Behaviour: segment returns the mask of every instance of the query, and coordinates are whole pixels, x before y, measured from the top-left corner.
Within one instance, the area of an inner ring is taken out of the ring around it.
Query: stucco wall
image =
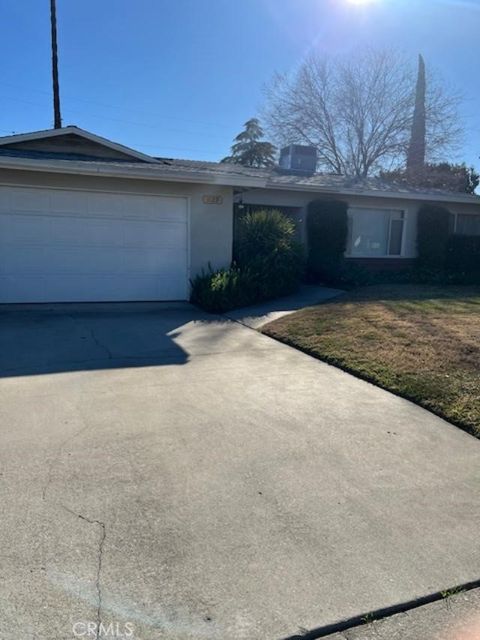
[[[0,184],[8,184],[24,186],[38,186],[58,188],[66,188],[159,195],[174,195],[190,197],[190,273],[192,277],[211,264],[214,269],[230,265],[232,254],[233,213],[233,189],[229,187],[153,181],[147,180],[128,180],[113,178],[67,175],[7,170],[0,170]],[[223,200],[222,204],[204,204],[203,195],[221,196]]]
[[[384,209],[398,209],[404,211],[406,215],[405,230],[404,253],[402,257],[411,259],[417,256],[416,243],[417,211],[424,202],[406,199],[359,196],[360,195],[338,196],[332,195],[330,197],[343,200],[351,207],[364,207]],[[306,242],[306,226],[307,206],[313,200],[329,197],[324,194],[308,192],[300,192],[277,190],[252,190],[242,194],[242,200],[246,204],[299,207],[298,217],[302,240]],[[444,206],[453,213],[472,213],[480,214],[480,204],[459,204],[445,203]]]

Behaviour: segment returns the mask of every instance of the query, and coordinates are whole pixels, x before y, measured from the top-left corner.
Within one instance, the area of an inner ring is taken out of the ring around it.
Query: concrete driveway
[[[480,442],[415,406],[235,323],[204,315],[190,307],[111,306],[25,310],[12,308],[0,312],[0,637],[5,640],[94,638],[99,620],[106,631],[98,637],[182,640],[281,640],[365,612],[480,578]]]

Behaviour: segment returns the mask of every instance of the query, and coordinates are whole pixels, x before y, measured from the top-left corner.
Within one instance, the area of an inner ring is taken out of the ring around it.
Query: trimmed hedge
[[[426,204],[421,207],[418,212],[417,233],[418,264],[419,268],[424,269],[443,270],[446,265],[447,250],[450,234],[450,212],[443,207],[430,204]]]
[[[304,271],[303,248],[294,240],[295,230],[294,223],[279,211],[259,211],[246,214],[241,220],[235,252],[238,260],[230,268],[214,271],[209,267],[209,272],[198,275],[192,282],[191,301],[211,312],[222,312],[291,293],[298,289]]]
[[[474,236],[452,235],[448,240],[447,246],[446,263],[446,268],[453,278],[457,279],[466,284],[480,284],[480,236]]]
[[[308,244],[308,272],[313,279],[328,282],[335,282],[344,269],[346,247],[347,243],[348,223],[347,213],[348,207],[346,202],[334,200],[317,200],[311,202],[308,207],[307,222]]]

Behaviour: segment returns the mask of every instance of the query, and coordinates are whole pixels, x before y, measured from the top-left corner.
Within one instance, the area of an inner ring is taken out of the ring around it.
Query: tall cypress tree
[[[425,64],[423,57],[419,54],[419,63],[416,90],[416,94],[411,135],[407,158],[407,171],[420,170],[424,168],[425,163],[426,141],[426,109],[425,105],[426,99],[426,87]]]

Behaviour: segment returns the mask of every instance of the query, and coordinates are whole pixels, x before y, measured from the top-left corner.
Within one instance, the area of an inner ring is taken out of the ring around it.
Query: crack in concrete
[[[74,317],[75,316],[68,314],[64,314],[71,320],[76,324],[81,326],[89,333],[92,340],[96,346],[105,351],[108,359],[113,359],[113,355],[109,348],[99,340],[95,333],[94,328],[87,325],[78,321],[78,318]]]
[[[103,554],[106,537],[106,527],[105,523],[99,520],[89,518],[81,514],[75,512],[63,505],[61,505],[63,509],[78,518],[90,524],[94,524],[99,526],[101,530],[98,548],[97,563],[97,568],[95,582],[95,586],[97,594],[97,613],[96,640],[100,638],[99,634],[101,629],[102,615],[102,609],[103,599],[101,585],[101,578],[103,562]]]
[[[107,355],[108,359],[113,359],[113,355],[109,348],[101,342],[100,341],[95,334],[95,332],[93,328],[89,328],[89,332],[91,337],[93,341],[99,348],[104,350]]]

